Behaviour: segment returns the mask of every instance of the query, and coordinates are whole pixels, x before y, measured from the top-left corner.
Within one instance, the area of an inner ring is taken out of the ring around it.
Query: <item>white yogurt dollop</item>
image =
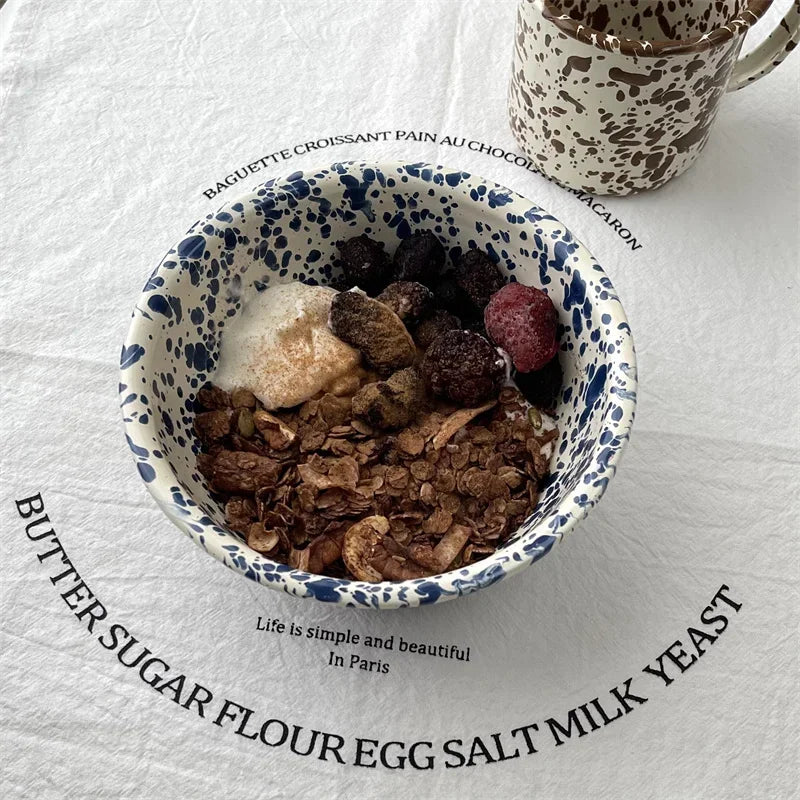
[[[212,381],[227,392],[237,388],[248,388],[269,409],[292,407],[303,402],[329,386],[337,379],[358,369],[361,354],[334,336],[327,325],[331,302],[336,293],[333,289],[294,282],[270,287],[249,300],[241,311],[223,331],[220,347],[220,359]]]

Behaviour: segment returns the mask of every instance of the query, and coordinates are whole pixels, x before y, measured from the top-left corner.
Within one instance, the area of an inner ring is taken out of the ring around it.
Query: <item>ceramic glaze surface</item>
[[[165,257],[146,283],[121,354],[120,398],[128,441],[140,475],[163,510],[191,539],[229,567],[255,581],[294,595],[352,606],[388,608],[444,601],[489,585],[541,558],[599,500],[615,471],[633,421],[636,385],[634,348],[628,324],[611,282],[588,252],[557,219],[510,190],[461,171],[424,164],[375,164],[351,162],[268,182],[196,223]],[[403,582],[370,584],[308,574],[277,563],[248,548],[240,536],[224,528],[224,513],[196,468],[197,445],[192,430],[196,393],[214,373],[221,337],[248,297],[277,282],[296,280],[326,285],[335,273],[336,243],[363,232],[386,243],[389,253],[414,230],[434,230],[453,259],[467,247],[483,247],[510,277],[545,289],[559,310],[561,359],[565,377],[558,407],[559,440],[551,464],[553,474],[533,513],[500,551],[481,562],[439,576]]]
[[[795,3],[768,41],[742,60],[738,60],[745,34],[771,4],[771,0],[705,3],[677,0],[673,2],[599,2],[595,0],[522,0],[518,9],[511,82],[508,100],[510,126],[522,150],[537,161],[542,172],[560,184],[599,195],[621,195],[657,188],[689,168],[704,147],[724,94],[770,72],[795,45],[800,25],[800,3]]]

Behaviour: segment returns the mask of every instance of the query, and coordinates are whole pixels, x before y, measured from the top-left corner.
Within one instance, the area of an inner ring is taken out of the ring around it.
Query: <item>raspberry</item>
[[[483,311],[492,295],[503,287],[507,281],[487,253],[477,248],[473,248],[462,254],[457,263],[455,271],[455,281],[468,297],[473,306],[474,316]]]
[[[444,248],[434,233],[430,231],[415,231],[413,235],[403,240],[398,247],[394,255],[393,264],[393,273],[395,281],[417,281],[429,285],[437,279],[445,263],[446,255]]]
[[[382,290],[390,280],[391,263],[389,256],[383,249],[383,244],[372,239],[365,235],[361,235],[349,239],[338,246],[342,258],[344,275],[350,287],[357,286],[370,294],[375,294]]]
[[[421,365],[422,372],[428,386],[433,393],[468,407],[476,406],[498,393],[504,379],[505,371],[503,358],[485,338],[469,331],[453,330],[441,335],[432,343],[426,352]]]
[[[518,372],[525,373],[542,369],[558,351],[557,332],[557,311],[548,296],[539,289],[512,282],[505,286],[492,296],[485,310],[484,317],[487,332],[494,343],[508,352]]]
[[[461,322],[458,317],[444,310],[438,309],[418,323],[412,335],[418,347],[425,350],[431,345],[434,340],[447,331],[453,330],[461,328]]]
[[[390,284],[376,299],[388,306],[407,324],[418,320],[426,313],[433,303],[433,294],[427,287],[419,283],[411,281],[399,281]]]

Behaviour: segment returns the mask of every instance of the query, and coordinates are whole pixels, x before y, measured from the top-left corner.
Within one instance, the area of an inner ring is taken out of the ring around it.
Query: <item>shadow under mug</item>
[[[723,95],[760,78],[779,64],[797,43],[800,26],[800,0],[793,0],[792,7],[768,38],[749,55],[738,58],[747,31],[772,4],[771,0],[523,0],[518,7],[512,71],[508,101],[510,126],[521,149],[536,162],[541,172],[561,185],[599,195],[624,195],[658,187],[688,169],[704,146]]]

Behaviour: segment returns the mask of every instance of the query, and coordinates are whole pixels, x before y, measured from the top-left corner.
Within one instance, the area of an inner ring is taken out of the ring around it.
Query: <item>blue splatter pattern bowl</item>
[[[542,558],[600,499],[615,471],[633,423],[636,394],[635,354],[630,328],[613,286],[601,267],[561,222],[516,193],[477,176],[454,169],[420,163],[374,163],[350,162],[269,181],[196,223],[167,254],[146,282],[121,353],[120,397],[127,438],[140,475],[158,504],[174,523],[209,554],[254,581],[296,596],[345,605],[382,609],[441,602],[491,585]],[[561,365],[565,376],[556,412],[560,433],[551,463],[552,474],[533,513],[496,553],[477,563],[432,577],[401,582],[368,583],[309,574],[273,561],[247,547],[241,536],[225,528],[224,509],[214,500],[196,465],[197,444],[192,431],[195,396],[214,371],[221,336],[248,296],[276,282],[297,280],[327,284],[333,275],[337,243],[362,232],[383,242],[391,254],[401,239],[420,229],[433,230],[449,250],[478,246],[486,250],[506,273],[546,291],[559,311]]]

